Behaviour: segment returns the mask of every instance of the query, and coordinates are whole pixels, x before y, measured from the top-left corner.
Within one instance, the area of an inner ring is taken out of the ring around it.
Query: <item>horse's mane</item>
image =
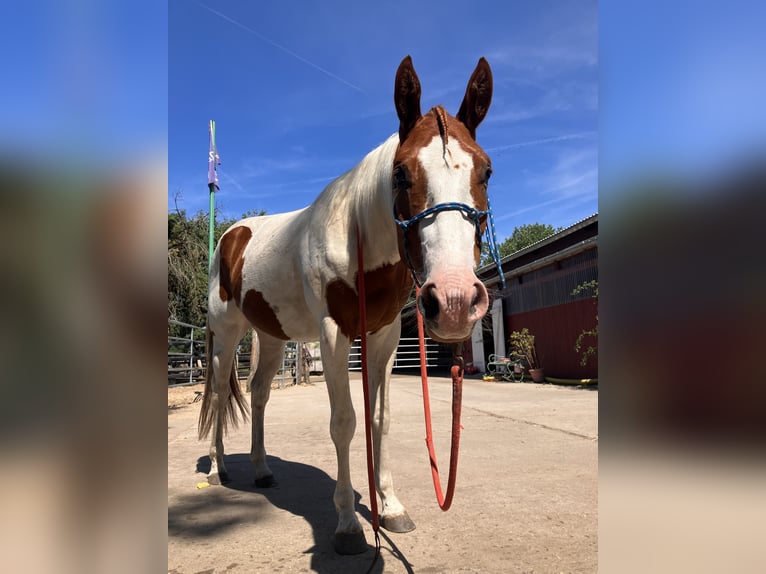
[[[314,204],[320,209],[332,209],[340,198],[347,203],[349,216],[353,222],[359,222],[363,237],[383,237],[394,228],[391,224],[393,200],[392,193],[392,176],[393,160],[399,141],[397,132],[371,151],[354,167],[328,184]]]

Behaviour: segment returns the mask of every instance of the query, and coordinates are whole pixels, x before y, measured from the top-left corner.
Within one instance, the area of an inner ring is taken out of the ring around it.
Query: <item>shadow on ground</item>
[[[189,538],[204,538],[225,533],[230,528],[244,524],[256,524],[264,514],[263,509],[270,504],[302,518],[312,527],[313,545],[303,552],[311,555],[311,567],[314,572],[332,574],[339,572],[383,573],[386,553],[401,562],[409,572],[413,572],[409,562],[388,536],[381,530],[382,553],[372,569],[368,570],[374,556],[374,546],[370,546],[365,553],[353,556],[340,556],[333,550],[333,534],[338,521],[332,499],[336,481],[316,467],[267,455],[268,464],[274,474],[277,485],[271,488],[258,488],[254,486],[253,467],[248,454],[231,454],[224,458],[230,482],[206,489],[205,496],[185,495],[174,501],[168,508],[168,533],[170,537]],[[355,507],[360,517],[371,524],[371,509],[360,503],[361,495],[355,491]],[[196,471],[206,474],[210,471],[210,459],[206,456],[198,458]]]

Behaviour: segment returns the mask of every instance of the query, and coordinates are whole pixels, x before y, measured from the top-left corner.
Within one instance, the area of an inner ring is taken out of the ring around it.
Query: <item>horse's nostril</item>
[[[429,320],[434,320],[438,316],[439,310],[439,306],[437,301],[431,299],[423,303],[424,304],[425,318]]]
[[[471,315],[468,319],[475,320],[481,319],[486,314],[489,304],[489,295],[486,289],[481,282],[476,282],[474,285],[474,295],[472,299],[470,310]]]
[[[421,308],[426,319],[433,320],[439,315],[439,303],[433,291],[436,287],[432,284],[427,286],[422,290],[420,295],[421,301]]]

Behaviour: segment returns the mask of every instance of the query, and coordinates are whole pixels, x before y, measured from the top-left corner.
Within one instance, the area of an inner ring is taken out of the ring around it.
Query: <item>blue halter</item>
[[[487,215],[488,223],[485,232],[491,255],[498,270],[502,289],[506,288],[505,279],[502,271],[497,244],[494,220],[488,197],[487,199],[487,210],[478,210],[463,203],[453,202],[441,203],[428,208],[409,219],[404,221],[398,219],[396,211],[396,205],[394,205],[394,219],[396,223],[402,230],[405,258],[412,275],[414,281],[418,287],[422,286],[411,260],[408,249],[407,232],[412,225],[429,216],[444,211],[450,211],[454,210],[463,212],[475,225],[477,238],[481,247],[481,226],[479,218]]]

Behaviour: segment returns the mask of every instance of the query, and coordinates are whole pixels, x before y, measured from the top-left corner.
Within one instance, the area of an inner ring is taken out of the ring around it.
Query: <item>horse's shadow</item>
[[[311,525],[314,544],[304,552],[311,553],[311,569],[321,573],[352,572],[384,572],[384,553],[375,563],[372,569],[368,570],[374,557],[374,545],[364,554],[349,556],[339,556],[333,548],[333,534],[338,521],[332,500],[336,481],[320,469],[313,466],[268,455],[267,460],[276,480],[276,486],[269,488],[259,488],[254,485],[253,467],[248,454],[234,454],[224,456],[229,479],[224,488],[242,493],[233,500],[227,495],[218,495],[212,504],[222,503],[232,507],[233,513],[227,511],[216,519],[198,527],[200,536],[227,528],[241,522],[242,516],[238,516],[234,506],[243,504],[250,521],[258,521],[258,507],[268,503],[304,519]],[[405,566],[408,572],[412,572],[411,565],[391,539],[381,529],[380,533],[385,549]],[[362,519],[371,524],[371,513],[369,507],[360,503],[361,495],[355,491],[355,508]],[[169,508],[169,533],[173,534],[174,529],[182,530],[189,535],[189,525],[174,524],[175,510]],[[206,474],[210,471],[210,458],[205,456],[197,460],[197,471]]]

